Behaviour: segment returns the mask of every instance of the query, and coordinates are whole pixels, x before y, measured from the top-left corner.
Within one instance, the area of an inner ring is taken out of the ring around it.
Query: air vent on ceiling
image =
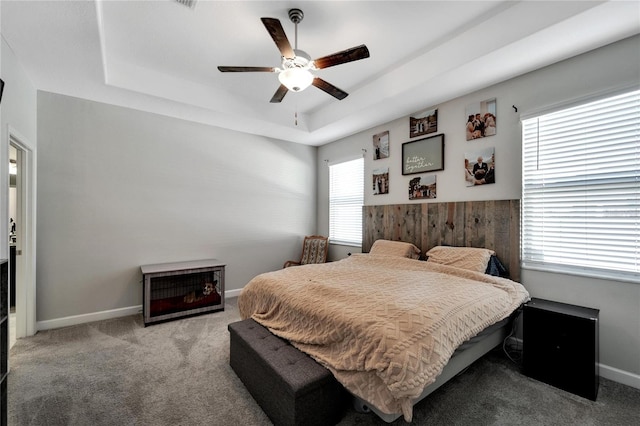
[[[197,0],[175,0],[176,2],[188,7],[194,10]]]

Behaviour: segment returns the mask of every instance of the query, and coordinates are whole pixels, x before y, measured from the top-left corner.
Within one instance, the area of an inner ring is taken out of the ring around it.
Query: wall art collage
[[[409,138],[420,138],[402,143],[402,176],[413,175],[408,182],[408,200],[425,199],[435,199],[437,195],[437,179],[435,174],[425,174],[444,170],[445,137],[443,133],[437,135],[438,123],[438,111],[435,107],[409,117]],[[496,135],[497,129],[496,99],[492,98],[466,106],[465,112],[466,141],[471,142]],[[495,183],[495,147],[472,148],[471,146],[464,154],[465,183],[466,187]],[[372,178],[373,195],[389,194],[389,167],[373,167]],[[373,135],[373,160],[389,159],[390,151],[390,141],[389,130]]]

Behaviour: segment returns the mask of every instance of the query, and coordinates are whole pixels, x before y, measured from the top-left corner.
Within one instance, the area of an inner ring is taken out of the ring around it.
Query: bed
[[[435,246],[424,252],[414,243],[381,239],[372,242],[368,253],[355,254],[345,259],[320,265],[307,265],[261,274],[250,281],[241,292],[238,302],[241,317],[253,319],[326,367],[355,398],[355,405],[363,410],[372,410],[385,421],[391,421],[401,416],[411,422],[413,405],[485,353],[501,343],[508,331],[510,317],[529,296],[523,286],[506,278],[487,274],[491,261],[497,259],[494,250],[485,248]]]
[[[363,208],[363,254],[355,254],[345,259],[321,265],[310,265],[262,274],[250,281],[240,293],[238,304],[242,318],[252,318],[326,367],[353,396],[356,409],[374,412],[388,423],[402,416],[410,422],[414,405],[483,355],[503,342],[511,330],[511,321],[519,306],[530,297],[519,283],[519,200],[484,201],[367,206]]]

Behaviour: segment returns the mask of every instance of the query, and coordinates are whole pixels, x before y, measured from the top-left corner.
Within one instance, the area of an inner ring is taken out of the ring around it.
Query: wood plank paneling
[[[383,205],[363,207],[363,238],[362,251],[367,253],[376,239],[384,239],[414,243],[424,254],[431,248],[438,245],[445,245],[465,247],[482,247],[492,249],[509,272],[511,279],[518,281],[520,277],[520,200],[492,200],[488,201]]]
[[[419,204],[399,204],[397,205],[387,206],[390,210],[391,236],[390,240],[397,241],[403,241],[412,243],[419,247],[421,243],[421,208]]]
[[[363,237],[362,252],[369,252],[371,246],[376,239],[389,239],[389,235],[384,232],[389,229],[387,216],[385,206],[364,206],[363,211]]]

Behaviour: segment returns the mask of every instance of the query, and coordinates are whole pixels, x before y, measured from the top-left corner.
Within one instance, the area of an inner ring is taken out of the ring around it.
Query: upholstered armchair
[[[319,263],[325,263],[327,258],[328,250],[328,238],[323,236],[315,235],[304,237],[301,259],[297,261],[290,260],[284,263],[283,269],[292,266]]]

